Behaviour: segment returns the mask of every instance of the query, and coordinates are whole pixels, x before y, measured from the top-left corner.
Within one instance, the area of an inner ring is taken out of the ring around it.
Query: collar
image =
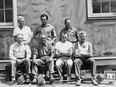
[[[21,28],[18,26],[18,27],[21,31],[25,26],[25,25]]]
[[[43,44],[42,42],[40,45],[40,47],[47,46],[47,42]]]
[[[20,44],[16,42],[17,47],[18,46],[22,46],[23,44],[23,42]]]
[[[49,25],[47,22],[46,26],[42,26],[41,24],[41,27],[48,27]]]
[[[63,28],[68,31],[72,30],[72,28],[71,26],[68,30],[67,27]]]

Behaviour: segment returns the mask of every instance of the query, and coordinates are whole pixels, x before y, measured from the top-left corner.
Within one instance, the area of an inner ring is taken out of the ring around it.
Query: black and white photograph
[[[0,87],[116,87],[116,0],[0,0]],[[111,82],[107,80],[114,80]]]

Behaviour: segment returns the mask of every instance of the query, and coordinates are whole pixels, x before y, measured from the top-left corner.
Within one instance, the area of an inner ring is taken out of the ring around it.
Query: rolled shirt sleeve
[[[30,59],[31,55],[31,50],[29,46],[27,44],[26,47],[26,59]]]
[[[53,35],[54,41],[57,37],[56,31],[54,27],[55,26],[52,26],[53,28]]]
[[[14,55],[14,49],[13,51],[14,47],[12,44],[10,47],[9,56],[9,58],[12,60],[16,60],[16,57]]]

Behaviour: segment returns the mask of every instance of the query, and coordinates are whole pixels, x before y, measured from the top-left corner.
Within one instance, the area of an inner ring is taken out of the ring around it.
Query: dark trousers
[[[11,76],[14,77],[15,77],[17,68],[17,66],[22,65],[26,66],[25,67],[24,70],[25,68],[26,74],[30,74],[31,73],[30,66],[30,60],[28,59],[27,61],[26,59],[24,60],[19,63],[19,62],[15,60],[11,60]]]
[[[34,59],[37,61],[33,62],[32,63],[32,74],[37,75],[38,75],[38,68],[42,66],[43,65],[47,65],[49,70],[49,74],[50,76],[53,72],[54,74],[54,61],[53,60],[49,61],[46,60],[50,58],[48,56],[44,56],[46,57],[43,57],[39,59]]]
[[[95,78],[96,69],[95,60],[91,58],[85,59],[87,58],[81,58],[83,59],[79,58],[76,58],[74,61],[75,74],[80,80],[80,72],[82,63],[84,66],[85,64],[85,66],[90,68],[92,77]]]

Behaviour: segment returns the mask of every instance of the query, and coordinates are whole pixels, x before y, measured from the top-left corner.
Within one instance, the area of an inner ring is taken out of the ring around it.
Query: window
[[[87,14],[88,18],[93,19],[101,19],[114,18],[116,17],[116,0],[87,0]]]
[[[17,4],[16,0],[0,0],[0,26],[4,27],[5,26],[16,26],[17,24]]]

